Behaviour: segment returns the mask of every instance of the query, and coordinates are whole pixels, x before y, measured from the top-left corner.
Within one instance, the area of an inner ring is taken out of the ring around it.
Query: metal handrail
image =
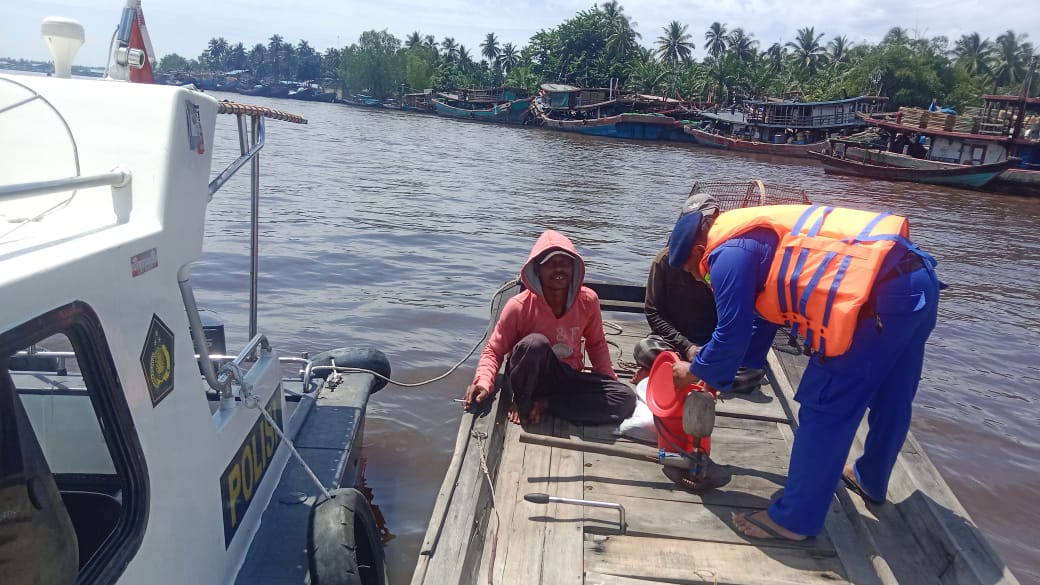
[[[212,200],[212,196],[243,166],[255,156],[256,156],[266,143],[266,128],[262,116],[253,115],[254,128],[257,132],[253,146],[247,151],[243,153],[216,177],[210,181],[208,189],[210,200]]]
[[[110,172],[96,175],[69,177],[46,181],[41,181],[4,186],[0,186],[0,200],[24,196],[42,195],[103,186],[110,186],[114,188],[125,187],[131,179],[131,172],[117,167]]]

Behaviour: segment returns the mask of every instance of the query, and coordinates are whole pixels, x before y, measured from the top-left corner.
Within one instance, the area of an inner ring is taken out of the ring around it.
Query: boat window
[[[20,514],[28,522],[0,524],[0,559],[20,558],[25,571],[50,571],[54,578],[44,582],[94,583],[114,581],[136,553],[143,536],[147,505],[147,475],[140,446],[106,340],[95,313],[84,303],[77,302],[39,316],[0,335],[0,492],[9,488],[28,495],[28,503],[0,494],[0,517]],[[30,543],[34,554],[24,556]],[[9,535],[4,530],[19,530],[19,534]]]

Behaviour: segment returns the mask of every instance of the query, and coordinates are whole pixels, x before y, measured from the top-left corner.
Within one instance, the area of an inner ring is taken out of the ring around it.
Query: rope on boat
[[[498,532],[500,525],[500,519],[495,496],[494,483],[491,478],[484,444],[488,437],[487,433],[473,430],[470,435],[477,441],[481,467],[489,487],[491,499],[491,506],[495,513],[495,528],[492,540],[492,544],[489,562],[488,575],[488,585],[493,585],[494,566],[497,550],[498,536]]]
[[[307,120],[298,115],[266,107],[229,101],[225,101],[218,102],[218,113],[223,114],[230,114],[258,116],[300,124],[308,124]]]
[[[491,326],[489,322],[481,337],[465,356],[445,372],[440,375],[424,381],[410,383],[398,381],[374,371],[362,368],[344,367],[333,367],[334,371],[344,373],[366,373],[396,386],[405,387],[417,387],[429,384],[444,379],[453,373],[475,353],[487,337]],[[493,295],[491,303],[491,314],[494,315],[497,303],[504,292],[519,283],[519,278],[507,282],[500,286]]]
[[[247,408],[258,409],[269,424],[287,446],[293,456],[303,468],[325,499],[332,499],[330,493],[300,454],[291,441],[285,434],[267,410],[261,406],[260,397],[249,390],[247,386],[243,386],[243,403]],[[316,402],[319,397],[320,393],[320,387],[314,398]],[[333,359],[333,367],[335,367],[335,363]]]

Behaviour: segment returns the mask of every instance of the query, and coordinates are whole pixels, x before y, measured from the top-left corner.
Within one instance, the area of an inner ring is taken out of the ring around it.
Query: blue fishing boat
[[[530,120],[529,110],[533,99],[525,90],[517,88],[496,88],[492,89],[464,89],[455,94],[442,92],[432,101],[437,115],[460,119],[499,123],[522,124]]]

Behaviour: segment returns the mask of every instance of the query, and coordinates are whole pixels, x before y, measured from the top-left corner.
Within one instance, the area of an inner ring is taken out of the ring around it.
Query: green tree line
[[[478,47],[468,48],[449,36],[438,41],[434,35],[414,31],[401,40],[386,30],[366,30],[354,44],[319,54],[303,39],[295,46],[274,34],[267,45],[257,44],[251,50],[215,37],[197,60],[187,61],[173,54],[162,59],[160,69],[211,70],[250,69],[257,79],[337,79],[351,92],[382,97],[430,88],[517,86],[535,90],[540,83],[552,82],[591,87],[617,87],[624,90],[725,104],[742,99],[800,93],[805,100],[827,100],[866,94],[888,95],[892,107],[929,104],[933,98],[958,108],[979,103],[984,93],[1018,93],[1035,54],[1027,35],[1008,30],[992,40],[973,33],[956,38],[912,36],[905,28],[892,27],[878,44],[854,44],[844,35],[830,37],[810,25],[797,30],[792,40],[764,46],[746,29],[714,21],[699,34],[677,20],[665,25],[654,40],[644,39],[617,0],[610,0],[579,12],[556,27],[538,30],[523,47],[500,42],[495,32],[488,33]],[[698,47],[706,53],[701,61],[693,56]],[[1031,95],[1040,84],[1034,80]]]

